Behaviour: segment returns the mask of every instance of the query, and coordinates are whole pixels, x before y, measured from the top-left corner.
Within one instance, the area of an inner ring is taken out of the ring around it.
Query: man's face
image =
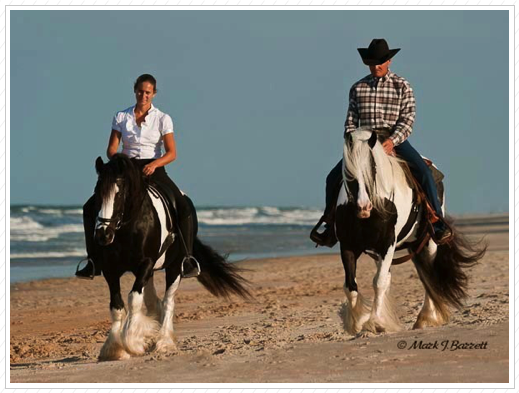
[[[391,62],[391,60],[389,60],[384,63],[379,65],[373,66],[369,66],[372,76],[379,78],[384,76],[387,74],[389,66]]]

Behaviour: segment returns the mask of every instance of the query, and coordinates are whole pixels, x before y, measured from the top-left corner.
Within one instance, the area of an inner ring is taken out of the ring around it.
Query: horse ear
[[[377,134],[376,132],[372,132],[372,134],[368,141],[368,144],[372,150],[377,141]]]
[[[101,157],[99,156],[96,160],[95,164],[96,172],[99,174],[101,170],[104,165],[104,163]]]

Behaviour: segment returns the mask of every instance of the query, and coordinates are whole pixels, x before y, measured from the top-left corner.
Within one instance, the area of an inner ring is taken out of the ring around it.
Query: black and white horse
[[[99,360],[114,360],[128,358],[132,355],[141,355],[155,343],[155,351],[163,352],[175,350],[173,338],[174,297],[181,281],[181,266],[184,254],[180,242],[176,237],[167,251],[160,256],[159,251],[168,232],[165,226],[165,209],[158,196],[149,189],[141,172],[126,155],[117,154],[105,165],[100,157],[96,161],[98,180],[95,190],[96,206],[99,212],[95,231],[97,260],[110,289],[110,306],[112,325],[109,335],[101,350]],[[232,293],[245,298],[251,297],[246,287],[247,281],[238,274],[239,269],[227,263],[223,257],[195,237],[193,253],[203,272],[197,278],[213,295],[227,297]],[[135,281],[129,294],[127,311],[121,296],[120,279],[125,272],[132,272],[135,276]],[[154,271],[165,268],[166,288],[164,299],[160,301],[155,289],[153,279]]]
[[[473,265],[483,256],[486,248],[481,249],[469,243],[456,231],[450,243],[438,246],[430,238],[418,251],[415,242],[424,233],[427,225],[424,209],[420,209],[415,219],[407,223],[413,209],[414,192],[408,182],[400,160],[385,153],[374,131],[359,129],[347,136],[344,146],[343,185],[338,197],[336,211],[336,232],[340,245],[341,257],[345,271],[345,281],[344,288],[346,299],[340,312],[345,330],[350,334],[398,331],[402,328],[389,295],[391,279],[391,268],[396,250],[402,247],[416,252],[412,259],[425,290],[424,302],[413,328],[437,326],[447,323],[450,315],[449,306],[460,308],[466,293],[468,279],[464,269]],[[373,303],[362,296],[357,286],[356,277],[357,260],[363,252],[375,259],[377,271],[373,279],[374,297]]]

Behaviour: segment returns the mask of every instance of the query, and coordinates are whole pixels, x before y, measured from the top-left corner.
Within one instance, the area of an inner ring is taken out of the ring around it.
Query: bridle
[[[119,230],[120,228],[130,222],[130,220],[123,221],[124,213],[124,208],[126,200],[126,192],[123,192],[121,197],[122,199],[122,204],[123,208],[114,217],[110,218],[103,218],[98,216],[96,219],[96,224],[95,226],[96,230],[102,225],[106,225],[109,227],[113,226],[115,231]],[[119,187],[119,189],[123,190],[122,184],[124,183],[124,178],[120,177],[116,179],[116,183]]]

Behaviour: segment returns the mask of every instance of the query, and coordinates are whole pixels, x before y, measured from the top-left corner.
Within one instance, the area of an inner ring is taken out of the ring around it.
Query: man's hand
[[[395,156],[394,147],[393,141],[391,139],[387,139],[387,140],[383,142],[382,146],[386,154],[393,156]]]

